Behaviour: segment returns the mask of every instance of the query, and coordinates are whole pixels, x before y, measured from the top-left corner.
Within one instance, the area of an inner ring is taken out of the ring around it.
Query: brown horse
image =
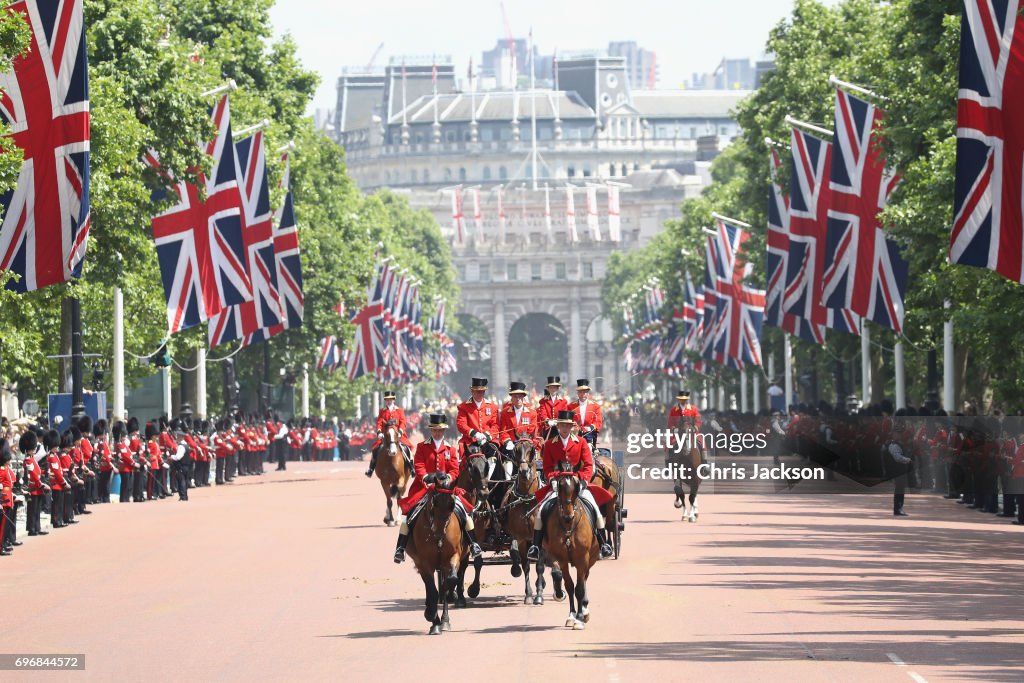
[[[618,542],[617,526],[619,523],[617,517],[618,495],[622,485],[621,475],[613,459],[605,455],[595,455],[594,459],[595,465],[595,471],[592,484],[608,491],[612,495],[612,500],[605,504],[601,510],[605,517],[606,529],[610,530],[608,536],[613,545],[616,558],[620,548],[614,547]]]
[[[496,521],[496,512],[491,506],[489,500],[491,489],[488,475],[489,463],[485,454],[481,452],[469,452],[464,458],[457,482],[457,486],[466,492],[466,498],[475,506],[473,511],[475,526],[474,535],[477,542],[483,542],[487,531]],[[477,598],[480,591],[480,575],[483,564],[483,557],[478,557],[473,561],[474,579],[467,591],[470,598]]]
[[[701,481],[698,475],[698,468],[703,462],[702,450],[698,447],[699,434],[692,418],[684,418],[684,422],[673,430],[682,445],[682,449],[670,448],[665,463],[678,465],[674,485],[675,500],[674,507],[678,509],[683,508],[682,519],[692,523],[697,521],[698,515],[698,509],[696,500]],[[689,510],[686,509],[686,497],[683,487],[684,482],[689,490]]]
[[[466,552],[462,542],[462,532],[455,506],[455,497],[451,490],[438,488],[427,494],[427,501],[415,524],[407,546],[407,554],[413,561],[426,589],[424,618],[431,623],[429,635],[436,635],[451,629],[448,612],[450,591],[458,590],[461,599],[461,588],[466,568],[465,556]],[[442,613],[438,615],[438,601],[443,603]],[[443,484],[448,485],[451,480],[446,480]]]
[[[569,598],[570,610],[565,626],[577,630],[583,630],[590,617],[586,583],[592,566],[597,562],[599,555],[599,543],[583,503],[579,497],[581,486],[580,480],[571,473],[556,473],[554,485],[558,502],[546,521],[546,536],[543,549],[563,574]],[[577,574],[574,583],[570,571],[575,566]]]
[[[507,510],[507,528],[514,541],[510,553],[512,563],[511,573],[514,578],[524,574],[525,591],[524,604],[543,604],[544,581],[541,562],[538,561],[536,597],[530,582],[530,563],[519,549],[528,548],[532,540],[534,524],[538,512],[535,503],[535,494],[540,485],[540,479],[536,468],[537,450],[532,438],[520,436],[513,449],[514,466],[513,479],[503,501],[502,508]]]
[[[397,523],[393,514],[393,505],[399,497],[404,496],[408,485],[412,479],[408,471],[398,430],[393,420],[389,420],[386,424],[381,443],[374,451],[375,463],[375,472],[380,481],[387,503],[387,509],[384,523],[388,526],[395,526]]]

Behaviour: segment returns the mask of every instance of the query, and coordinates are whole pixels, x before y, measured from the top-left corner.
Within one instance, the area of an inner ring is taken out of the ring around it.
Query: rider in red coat
[[[537,413],[524,403],[527,394],[525,382],[511,382],[509,394],[511,399],[505,404],[499,415],[499,427],[497,440],[507,452],[511,452],[514,447],[514,443],[521,435],[534,440],[535,444],[539,447],[538,438],[538,430],[539,426]],[[505,473],[510,477],[512,472],[509,470]],[[510,469],[510,464],[505,467]]]
[[[411,527],[427,500],[427,495],[436,488],[454,491],[456,503],[456,510],[463,523],[463,540],[474,558],[482,554],[480,546],[469,536],[474,527],[471,511],[474,507],[464,498],[464,492],[453,485],[459,473],[459,458],[455,448],[444,441],[444,434],[448,426],[444,414],[431,414],[429,426],[432,440],[418,444],[414,458],[415,466],[415,478],[407,496],[399,501],[399,506],[407,517],[401,526],[393,561],[400,564],[405,558],[405,549]]]
[[[556,419],[559,411],[568,410],[568,401],[559,395],[561,385],[559,376],[548,376],[544,397],[540,399],[537,411],[538,418],[541,422],[544,440],[553,438],[556,433]]]
[[[458,405],[457,421],[456,425],[461,437],[460,444],[463,454],[468,446],[474,442],[480,445],[482,450],[490,457],[496,455],[494,447],[490,443],[497,437],[498,429],[498,409],[495,404],[485,401],[484,397],[487,390],[488,379],[484,378],[473,378],[471,388],[471,399]]]
[[[544,523],[557,495],[553,486],[554,479],[559,476],[576,476],[580,481],[581,489],[578,498],[592,508],[596,522],[595,532],[601,545],[600,554],[603,559],[612,556],[612,550],[606,538],[604,516],[598,507],[612,500],[611,494],[605,489],[598,487],[591,488],[587,486],[594,474],[594,461],[588,442],[572,433],[577,420],[573,411],[561,411],[557,418],[557,436],[545,442],[542,452],[543,473],[547,482],[535,495],[541,506],[541,514],[536,516],[533,542],[527,553],[528,559],[535,560],[539,558],[539,550],[544,536]]]
[[[668,429],[672,430],[683,421],[682,418],[693,418],[694,426],[699,432],[702,422],[699,410],[695,406],[690,403],[690,392],[686,390],[681,390],[676,394],[677,404],[671,408],[668,418]]]
[[[371,458],[365,474],[368,478],[372,476],[376,465],[376,449],[383,443],[384,432],[389,421],[394,421],[394,425],[398,430],[401,444],[411,453],[412,445],[407,433],[408,427],[407,419],[403,409],[396,405],[396,391],[384,391],[384,405],[377,416],[376,429],[377,438],[370,448]]]
[[[603,426],[603,419],[600,404],[590,399],[590,388],[588,379],[577,379],[577,388],[578,400],[569,404],[568,409],[574,413],[575,421],[579,428],[579,432],[592,448],[596,446],[598,436]]]

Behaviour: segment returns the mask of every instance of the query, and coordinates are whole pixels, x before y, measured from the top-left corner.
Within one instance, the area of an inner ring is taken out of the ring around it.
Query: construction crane
[[[373,69],[372,68],[384,46],[384,42],[381,42],[377,47],[366,65],[367,70]]]

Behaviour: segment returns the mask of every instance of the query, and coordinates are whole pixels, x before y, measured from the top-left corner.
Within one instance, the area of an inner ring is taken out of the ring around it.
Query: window
[[[423,181],[424,183],[428,183],[430,182],[430,178],[429,169],[424,169],[423,172]]]
[[[726,126],[721,126],[720,129],[720,134],[724,136],[727,135],[727,130],[728,130]]]
[[[486,126],[481,128],[479,132],[479,136],[481,141],[489,142],[494,140],[494,130],[491,128]]]
[[[444,177],[446,181],[450,181],[452,178],[452,172],[451,168],[445,168],[444,171]]]
[[[466,170],[463,166],[462,168],[460,168],[458,173],[460,182],[465,182],[466,180]]]
[[[691,127],[690,130],[690,138],[694,140],[697,136],[697,128],[695,127]]]
[[[457,277],[459,282],[465,282],[466,278],[466,269],[464,265],[458,265],[457,268]]]
[[[417,171],[418,170],[414,169],[410,171],[410,174],[411,182],[415,184],[417,181]]]
[[[482,263],[479,267],[479,278],[478,278],[480,282],[491,282],[491,275],[490,264],[486,263]]]
[[[507,281],[514,281],[518,280],[518,272],[517,263],[507,263]]]
[[[531,266],[531,281],[537,281],[541,280],[541,263],[532,263]]]
[[[505,166],[501,166],[500,168],[499,166],[499,179],[503,180],[507,179],[508,175],[507,169]]]
[[[587,280],[592,280],[594,276],[593,273],[593,262],[584,262],[583,264],[582,279]]]
[[[567,175],[570,179],[575,177],[575,168],[571,166],[567,168]]]
[[[555,278],[558,280],[566,280],[566,265],[563,261],[555,264]]]
[[[492,175],[491,170],[489,166],[485,166],[483,169],[483,179],[486,180],[490,180]]]

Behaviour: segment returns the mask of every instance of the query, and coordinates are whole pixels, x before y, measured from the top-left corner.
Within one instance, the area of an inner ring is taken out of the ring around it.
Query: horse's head
[[[485,496],[489,493],[488,484],[488,469],[487,455],[474,445],[467,450],[463,467],[468,472],[471,485],[476,494]]]
[[[537,452],[534,442],[528,435],[519,435],[517,440],[514,445],[513,454],[514,461],[520,472],[529,471],[535,467]]]
[[[396,425],[396,421],[392,419],[385,422],[384,436],[383,443],[388,449],[389,453],[393,454],[397,452],[398,446],[400,439],[399,431]]]
[[[430,516],[434,528],[440,529],[445,527],[453,512],[455,507],[455,498],[451,488],[452,484],[449,477],[438,481],[437,486],[429,495],[430,497],[427,507],[427,511]]]
[[[575,505],[580,489],[580,482],[578,478],[568,473],[563,472],[558,474],[555,485],[557,494],[557,504],[559,512],[563,520],[568,521],[573,518],[575,511]]]

